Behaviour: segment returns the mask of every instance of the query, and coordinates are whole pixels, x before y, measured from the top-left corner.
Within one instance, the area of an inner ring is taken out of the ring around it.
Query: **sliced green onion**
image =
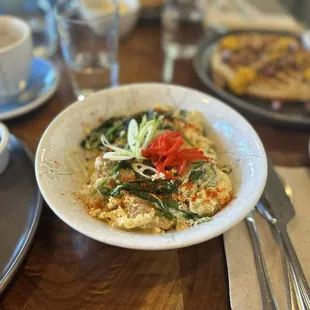
[[[108,152],[106,153],[105,153],[103,157],[112,161],[118,161],[129,160],[133,158],[134,158],[134,156],[122,155],[118,154],[120,153],[114,152]]]
[[[108,140],[107,139],[103,133],[101,136],[101,138],[102,144],[107,147],[113,150],[114,151],[119,153],[119,155],[132,156],[132,153],[129,151],[127,151],[121,148],[117,147],[114,145],[110,144]]]
[[[132,152],[135,153],[136,149],[136,143],[139,131],[139,129],[137,121],[134,119],[133,119],[129,122],[128,131],[128,144]]]
[[[142,120],[139,127],[139,131],[141,131],[141,130],[145,125],[147,122],[147,117],[145,113],[142,118]]]
[[[158,173],[158,171],[153,167],[140,163],[134,163],[131,165],[134,171],[140,175],[146,178],[152,179],[156,179],[163,178],[165,177],[163,173]],[[151,176],[148,175],[143,172],[148,171],[154,172],[153,173],[153,175]]]
[[[112,145],[104,134],[101,135],[101,141],[104,146],[110,149],[115,152],[109,152],[105,153],[103,157],[112,160],[116,161],[129,160],[133,158],[137,158],[138,160],[145,159],[141,154],[141,151],[147,148],[149,144],[152,140],[157,130],[161,123],[163,116],[147,121],[146,115],[144,116],[139,126],[136,120],[134,118],[129,122],[127,134],[128,144],[129,150],[123,149],[114,145]]]

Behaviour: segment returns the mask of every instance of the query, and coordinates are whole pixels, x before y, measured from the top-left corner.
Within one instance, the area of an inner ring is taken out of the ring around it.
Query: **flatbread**
[[[211,62],[212,70],[212,77],[215,84],[219,87],[224,88],[226,87],[236,95],[247,95],[265,99],[287,101],[292,102],[301,101],[305,102],[310,101],[310,52],[304,49],[302,45],[296,38],[288,36],[278,36],[265,34],[249,33],[250,34],[233,35],[229,35],[222,38],[213,54]]]

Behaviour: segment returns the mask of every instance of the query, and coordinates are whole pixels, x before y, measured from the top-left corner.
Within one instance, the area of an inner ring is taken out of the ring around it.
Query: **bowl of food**
[[[111,24],[113,17],[114,4],[108,0],[80,0],[80,8],[81,14],[84,19],[89,21],[89,24],[93,31],[99,35],[105,34],[109,28],[110,23]],[[120,38],[126,37],[134,28],[138,20],[140,12],[140,4],[139,0],[123,0],[118,2],[119,12],[119,32]]]
[[[206,241],[223,233],[242,220],[258,201],[265,185],[267,172],[265,151],[259,138],[249,123],[233,109],[213,97],[185,87],[153,83],[145,84],[134,84],[101,91],[90,96],[83,101],[74,103],[56,117],[43,134],[37,150],[35,165],[37,181],[44,198],[55,214],[74,229],[98,241],[127,248],[156,250],[178,248]]]

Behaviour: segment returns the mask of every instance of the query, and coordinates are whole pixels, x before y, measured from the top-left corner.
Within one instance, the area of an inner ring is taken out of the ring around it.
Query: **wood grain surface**
[[[142,251],[123,249],[103,244],[88,238],[73,230],[54,215],[45,203],[42,216],[31,248],[20,270],[0,300],[3,309],[51,310],[86,309],[90,310],[137,309],[194,309],[223,310],[230,309],[227,274],[222,236],[201,244],[178,250],[164,251]],[[120,80],[122,84],[137,82],[160,81],[163,59],[160,47],[160,25],[153,24],[139,26],[126,41],[120,44]],[[17,119],[6,122],[10,130],[27,144],[34,153],[40,138],[50,121],[62,110],[75,100],[61,57],[57,55],[54,60],[61,72],[60,86],[56,94],[49,102],[33,112]],[[251,121],[261,138],[267,150],[276,164],[296,166],[309,164],[307,149],[309,133],[273,127]],[[201,90],[207,91],[194,73],[191,61],[177,62],[174,79],[174,83],[184,85]]]

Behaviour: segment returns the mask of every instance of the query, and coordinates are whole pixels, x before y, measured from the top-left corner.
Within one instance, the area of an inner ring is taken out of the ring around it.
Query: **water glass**
[[[78,100],[82,100],[87,96],[94,92],[104,88],[118,86],[118,30],[119,26],[118,9],[116,2],[112,2],[114,7],[109,6],[109,10],[105,14],[97,15],[93,14],[88,5],[91,0],[67,0],[59,3],[55,7],[55,14],[61,41],[62,52],[71,80],[74,92]]]
[[[17,16],[27,22],[31,28],[32,33],[33,51],[34,55],[38,57],[51,57],[56,53],[58,41],[56,27],[51,5],[48,0],[4,0],[0,2],[0,14]]]
[[[206,0],[168,0],[162,12],[161,20],[162,24],[162,47],[166,56],[172,59],[183,58],[184,59],[193,57],[196,52],[197,45],[204,32],[204,23],[206,8]]]

